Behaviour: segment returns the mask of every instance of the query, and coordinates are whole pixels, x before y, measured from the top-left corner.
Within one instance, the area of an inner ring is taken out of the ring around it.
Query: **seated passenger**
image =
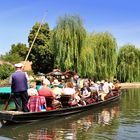
[[[77,104],[78,106],[85,105],[86,105],[86,103],[83,99],[82,101],[81,94],[81,93],[79,89],[80,88],[75,88],[75,92],[76,91],[73,97],[75,99],[73,99]]]
[[[74,75],[71,81],[72,81],[72,82],[74,86],[75,87],[79,87],[79,79],[80,81],[78,74],[74,74]]]
[[[115,88],[114,83],[113,85],[113,81],[112,83],[110,79],[108,82],[108,83],[110,91]]]
[[[83,83],[83,88],[81,88],[81,96],[82,98],[86,98],[90,97],[91,93],[91,89],[89,87],[89,83],[86,79]]]
[[[31,82],[30,84],[30,88],[27,90],[28,96],[33,96],[38,95],[38,93],[36,87],[36,82]]]
[[[56,98],[55,93],[52,91],[53,90],[48,87],[50,83],[48,79],[46,79],[43,81],[43,85],[38,92],[39,94],[39,96],[45,96],[46,99],[47,109],[48,110],[52,109],[50,110],[55,109],[61,107],[61,103],[59,101],[54,98]]]
[[[70,81],[68,82],[66,82],[66,86],[63,90],[62,89],[63,95],[74,95],[75,91],[73,83]]]
[[[42,96],[49,97],[47,96],[51,97],[49,96],[55,97],[55,95],[53,91],[51,91],[53,90],[48,87],[50,84],[50,83],[48,79],[44,79],[43,81],[43,85],[39,90],[38,92],[39,96]]]
[[[54,93],[56,97],[56,99],[60,99],[60,98],[62,94],[62,88],[59,88],[60,83],[56,78],[52,83],[53,87],[52,90]]]
[[[91,91],[91,92],[96,93],[97,91],[97,85],[92,81],[91,81],[89,89],[90,87]]]
[[[91,89],[89,87],[89,80],[85,80],[83,86],[83,88],[81,90],[81,97],[83,101],[85,101],[86,104],[90,104],[96,101],[92,98],[91,93]]]
[[[105,100],[105,98],[109,92],[109,86],[107,81],[106,80],[102,80],[100,84],[100,87],[98,95],[101,97],[101,100]]]
[[[114,84],[115,88],[113,89],[118,90],[121,88],[120,84],[118,80],[116,80]]]
[[[105,80],[104,82],[103,89],[104,93],[108,94],[109,92],[109,87],[108,80]]]
[[[71,103],[72,100],[75,93],[75,91],[73,83],[70,81],[68,82],[66,82],[66,87],[62,89],[62,95],[60,99],[61,102],[63,107],[72,106],[73,106]]]
[[[76,101],[78,103],[79,103],[81,99],[80,95],[81,97],[81,94],[79,88],[77,88],[79,87],[75,88],[75,93],[73,97]]]
[[[98,85],[92,81],[91,82],[90,87],[89,87],[91,90],[91,94],[92,98],[96,100],[97,102],[98,100]]]

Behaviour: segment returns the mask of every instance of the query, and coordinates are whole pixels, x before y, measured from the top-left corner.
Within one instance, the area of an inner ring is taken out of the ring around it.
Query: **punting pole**
[[[46,16],[46,11],[43,17],[39,27],[37,31],[34,39],[31,45],[31,47],[30,47],[25,59],[24,64],[24,68],[26,64],[26,62],[33,46],[38,34],[40,30],[44,20]],[[12,97],[11,93],[8,99],[5,103],[3,110],[7,110],[9,103]]]
[[[37,31],[33,41],[30,48],[29,49],[29,50],[24,61],[24,67],[25,67],[27,60],[32,48],[37,37],[42,25],[44,20],[46,16],[46,11],[43,17],[39,27]]]
[[[12,97],[11,93],[8,99],[8,101],[7,99],[3,108],[3,110],[7,110],[9,103]]]

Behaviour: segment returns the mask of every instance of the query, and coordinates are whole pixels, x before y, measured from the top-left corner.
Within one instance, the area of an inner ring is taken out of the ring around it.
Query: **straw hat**
[[[52,82],[52,85],[56,86],[55,85],[57,86],[61,83],[56,79]]]

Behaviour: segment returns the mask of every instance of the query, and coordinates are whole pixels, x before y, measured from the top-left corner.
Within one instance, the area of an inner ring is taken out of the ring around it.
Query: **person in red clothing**
[[[47,87],[50,85],[50,81],[48,79],[44,79],[46,80],[43,80],[43,85],[38,92],[39,96],[45,96],[46,100],[47,108],[47,110],[51,110],[56,108],[56,107],[59,103],[58,99],[57,101],[56,98],[55,93],[53,92],[51,88]]]
[[[53,90],[49,88],[48,85],[50,85],[50,81],[48,79],[44,79],[43,81],[43,85],[38,92],[38,93],[39,96],[43,96],[48,97],[49,96],[50,97],[51,96],[55,98],[55,95],[53,91],[51,91]]]

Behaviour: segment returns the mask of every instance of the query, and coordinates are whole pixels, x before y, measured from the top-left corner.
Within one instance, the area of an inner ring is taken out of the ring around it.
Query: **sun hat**
[[[95,82],[91,81],[91,85],[94,85],[94,83]]]
[[[102,82],[98,81],[95,83],[99,84]]]
[[[43,81],[43,85],[50,85],[50,81],[49,80],[45,78]]]
[[[22,63],[18,63],[14,65],[16,68],[20,68],[24,66],[23,65]]]
[[[61,83],[56,79],[52,82],[52,85],[56,86],[54,85],[59,85]]]
[[[104,84],[105,82],[105,80],[101,80],[101,84]]]

